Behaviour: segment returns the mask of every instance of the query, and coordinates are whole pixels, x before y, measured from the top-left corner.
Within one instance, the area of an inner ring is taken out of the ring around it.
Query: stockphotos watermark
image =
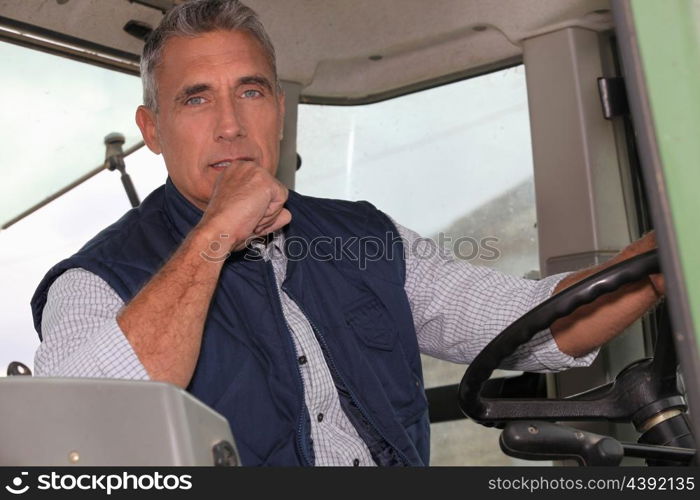
[[[498,247],[499,238],[490,236],[479,238],[465,236],[457,237],[440,232],[436,239],[420,238],[409,240],[388,232],[382,238],[374,236],[354,237],[339,237],[321,236],[309,240],[303,237],[291,236],[284,240],[285,256],[288,261],[299,261],[308,259],[320,261],[344,261],[357,264],[359,269],[366,270],[368,263],[386,259],[391,260],[401,253],[405,257],[421,260],[457,258],[468,261],[477,259],[488,262],[500,260],[501,253]],[[218,240],[210,242],[208,248],[200,252],[201,257],[212,262],[222,262],[230,256],[230,235],[222,234]],[[244,256],[245,260],[260,260],[264,257],[260,250],[263,245],[260,238],[252,238],[246,242]],[[269,258],[274,258],[279,254],[272,253]]]
[[[162,474],[158,472],[135,474],[126,472],[107,474],[80,474],[70,473],[62,474],[55,472],[36,476],[36,481],[32,482],[28,472],[22,471],[5,486],[5,490],[14,495],[22,495],[32,490],[47,491],[71,491],[80,490],[85,491],[104,492],[109,495],[116,491],[147,491],[158,490],[163,491],[186,490],[192,489],[192,476],[188,474]]]

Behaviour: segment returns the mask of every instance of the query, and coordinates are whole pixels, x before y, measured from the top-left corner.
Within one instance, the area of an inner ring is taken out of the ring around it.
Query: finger
[[[269,229],[271,232],[275,231],[284,227],[290,223],[292,219],[292,215],[287,209],[283,209],[272,225]]]
[[[263,236],[270,233],[275,231],[285,226],[290,222],[292,218],[291,213],[287,209],[283,209],[277,217],[268,223],[264,225],[259,225],[255,230],[255,234],[259,236]]]
[[[266,216],[279,213],[284,207],[284,203],[286,203],[286,200],[280,200],[276,201],[274,200],[269,203],[269,204],[266,209],[265,214]]]
[[[275,180],[275,189],[273,192],[272,202],[279,202],[284,203],[288,199],[289,191],[287,187],[276,179]]]
[[[264,217],[260,219],[256,225],[256,233],[258,228],[264,228],[269,226],[274,222],[281,212],[281,210],[275,213]]]
[[[284,205],[281,203],[274,204],[270,204],[266,210],[265,214],[263,216],[258,222],[257,226],[262,226],[276,219],[284,209]]]
[[[274,210],[270,210],[269,207],[267,210],[260,219],[259,223],[267,222],[271,220],[273,220],[278,216],[281,211],[283,207],[279,207],[279,208]]]
[[[649,278],[652,286],[658,297],[665,296],[665,281],[664,277],[662,273],[655,274],[649,275]]]
[[[253,231],[253,234],[259,235],[266,234],[270,231],[267,230],[275,223],[276,217],[272,217],[265,221],[266,222],[261,222],[257,225]]]
[[[262,236],[274,231],[273,226],[275,226],[276,219],[274,219],[263,225],[260,225],[255,228],[254,233],[255,235]]]
[[[269,228],[273,227],[272,226],[272,223],[262,226],[257,226],[254,230],[253,234],[257,236],[264,236],[272,232]]]

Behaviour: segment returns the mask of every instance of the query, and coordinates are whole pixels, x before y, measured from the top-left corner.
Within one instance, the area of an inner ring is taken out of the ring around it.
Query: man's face
[[[156,70],[158,113],[139,106],[136,118],[147,145],[154,153],[162,153],[171,179],[180,192],[192,203],[204,211],[209,201],[216,179],[223,170],[241,160],[250,161],[274,174],[278,165],[284,106],[283,96],[277,92],[273,72],[258,41],[245,31],[214,31],[194,38],[176,37],[169,39],[163,47],[162,62]]]

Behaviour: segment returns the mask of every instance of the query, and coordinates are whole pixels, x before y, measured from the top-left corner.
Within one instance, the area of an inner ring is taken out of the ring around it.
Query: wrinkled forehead
[[[243,30],[228,31],[218,30],[195,36],[173,36],[164,43],[159,65],[156,69],[155,74],[156,78],[199,71],[216,70],[245,71],[260,74],[264,74],[272,80],[276,79],[273,63],[259,40],[247,31]]]

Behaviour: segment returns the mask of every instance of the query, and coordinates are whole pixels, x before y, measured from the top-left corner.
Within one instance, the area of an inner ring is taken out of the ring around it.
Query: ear
[[[137,108],[135,118],[137,124],[140,130],[145,143],[152,152],[156,154],[160,154],[161,150],[157,130],[155,113],[150,109],[142,105]]]
[[[286,99],[284,91],[280,90],[278,99],[279,119],[278,127],[279,133],[279,138],[280,142],[283,138],[284,132],[284,123],[286,108]]]

